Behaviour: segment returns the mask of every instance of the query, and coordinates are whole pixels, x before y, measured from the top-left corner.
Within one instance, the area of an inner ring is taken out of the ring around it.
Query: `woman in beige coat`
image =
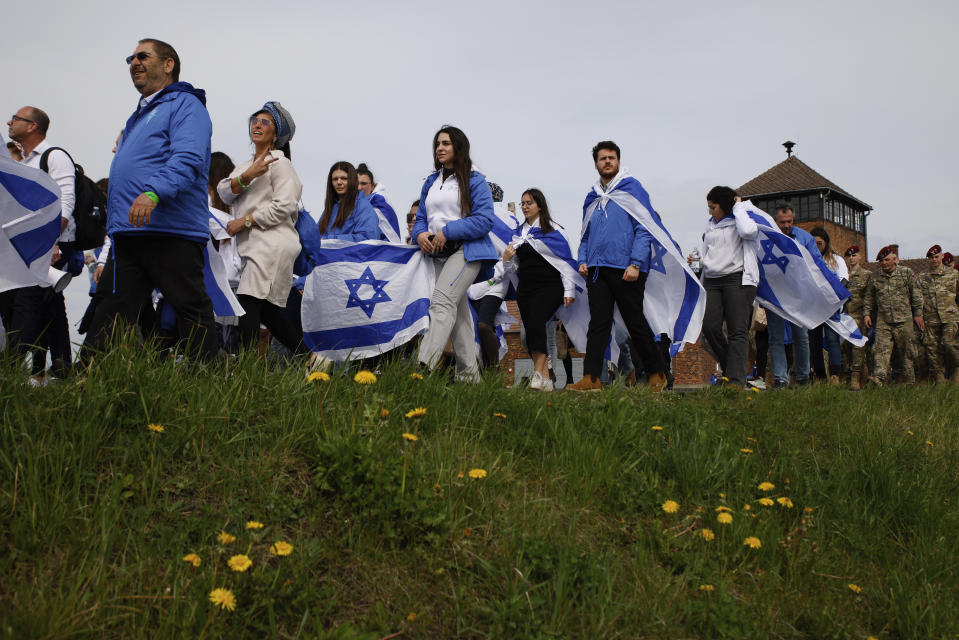
[[[220,181],[216,190],[224,202],[232,206],[234,219],[227,224],[226,232],[236,238],[238,252],[243,262],[237,296],[246,313],[238,319],[241,344],[250,347],[256,345],[260,323],[264,324],[277,339],[293,352],[305,353],[301,334],[282,313],[292,285],[294,261],[301,249],[295,225],[302,185],[290,161],[289,143],[295,130],[295,125],[289,113],[277,102],[268,102],[250,117],[249,134],[255,148],[253,158],[237,166],[229,177]]]

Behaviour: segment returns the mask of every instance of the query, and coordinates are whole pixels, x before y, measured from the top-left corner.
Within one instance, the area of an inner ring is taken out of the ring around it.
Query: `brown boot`
[[[850,385],[850,391],[857,391],[861,390],[861,377],[859,372],[854,372],[851,374]]]
[[[598,391],[602,389],[601,381],[596,377],[589,374],[586,374],[581,380],[574,384],[566,386],[566,388],[573,391]]]
[[[882,387],[883,383],[881,379],[875,376],[870,376],[868,379],[869,383],[870,383],[878,387]]]
[[[648,389],[654,393],[661,393],[667,384],[667,379],[663,372],[658,372],[650,375],[648,381]]]

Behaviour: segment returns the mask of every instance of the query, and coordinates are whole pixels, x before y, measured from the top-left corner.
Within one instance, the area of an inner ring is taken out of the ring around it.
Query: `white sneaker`
[[[538,372],[534,371],[529,387],[530,389],[547,392],[550,392],[554,390],[554,386],[551,379],[543,376]]]

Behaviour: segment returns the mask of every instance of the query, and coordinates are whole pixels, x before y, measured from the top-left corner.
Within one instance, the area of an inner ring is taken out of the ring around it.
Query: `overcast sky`
[[[798,158],[875,209],[868,219],[869,250],[898,241],[903,257],[920,257],[932,243],[959,250],[957,235],[945,222],[959,173],[959,130],[956,125],[959,2],[647,2],[362,2],[163,2],[147,5],[101,0],[95,3],[33,2],[15,25],[9,19],[0,46],[5,82],[3,100],[9,114],[28,104],[45,109],[52,121],[47,140],[67,148],[94,179],[108,175],[113,141],[138,100],[124,60],[142,36],[171,42],[182,59],[181,79],[207,91],[214,146],[239,162],[250,154],[246,118],[267,100],[278,100],[292,113],[298,129],[291,145],[294,164],[304,184],[303,201],[313,212],[322,209],[327,171],[334,161],[367,162],[399,213],[418,197],[423,178],[432,170],[431,139],[445,122],[461,127],[471,139],[474,162],[515,201],[530,185],[543,189],[555,217],[577,236],[583,199],[595,176],[589,149],[599,139],[613,139],[623,148],[622,161],[645,186],[663,220],[685,251],[694,246],[706,222],[705,193],[717,183],[737,187],[786,158],[781,142],[794,140]],[[82,308],[86,282],[68,288]]]

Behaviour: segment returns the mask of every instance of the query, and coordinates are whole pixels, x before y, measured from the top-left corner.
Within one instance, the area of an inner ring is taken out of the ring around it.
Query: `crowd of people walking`
[[[621,166],[621,149],[612,141],[600,141],[591,150],[597,177],[585,200],[578,248],[574,253],[568,233],[552,216],[546,194],[534,187],[521,193],[521,217],[504,210],[502,191],[475,168],[465,132],[447,125],[433,135],[433,169],[406,217],[407,242],[431,261],[434,278],[428,305],[429,322],[415,350],[401,349],[427,371],[452,358],[456,380],[475,383],[482,367],[497,363],[496,319],[506,299],[515,298],[522,317],[526,347],[533,364],[530,389],[553,390],[552,353],[557,334],[585,352],[582,378],[567,388],[585,392],[602,388],[611,346],[645,374],[650,390],[660,391],[670,383],[670,354],[699,337],[718,363],[725,384],[762,386],[767,349],[774,388],[806,384],[813,375],[837,384],[848,372],[850,388],[916,380],[915,364],[924,361],[933,381],[959,380],[959,289],[951,255],[936,245],[929,249],[930,270],[917,278],[888,246],[878,253],[879,271],[870,272],[857,245],[836,252],[825,229],[801,230],[788,203],[779,205],[772,218],[747,206],[730,187],[716,186],[706,193],[707,217],[701,245],[685,259],[652,206],[644,187]],[[180,80],[180,60],[172,45],[144,38],[126,60],[140,100],[119,135],[108,181],[101,181],[102,200],[80,195],[82,172],[69,153],[45,141],[50,119],[39,107],[22,107],[8,122],[12,160],[48,173],[60,189],[61,224],[51,264],[77,275],[89,264],[92,301],[80,327],[86,336],[78,357],[83,364],[110,347],[116,328],[138,327],[142,335],[158,336],[193,360],[210,361],[220,353],[257,348],[262,326],[295,358],[310,358],[300,316],[305,281],[323,261],[330,242],[404,244],[400,221],[369,167],[340,160],[329,168],[322,213],[317,220],[301,206],[303,186],[290,153],[296,127],[293,115],[276,100],[252,108],[245,134],[253,147],[250,157],[237,163],[211,148],[212,125],[204,91]],[[0,310],[9,351],[22,361],[32,352],[32,381],[44,380],[47,349],[53,356],[52,378],[67,377],[73,366],[63,294],[48,286],[33,285],[0,292]],[[799,270],[835,294],[836,303],[812,325],[777,302],[768,277],[777,266],[785,274],[791,255],[806,265]],[[236,313],[221,314],[210,261],[229,283],[223,296]],[[749,373],[751,336],[759,371]],[[329,366],[322,354],[313,354],[310,366]],[[97,247],[89,246],[90,230],[101,229]]]

